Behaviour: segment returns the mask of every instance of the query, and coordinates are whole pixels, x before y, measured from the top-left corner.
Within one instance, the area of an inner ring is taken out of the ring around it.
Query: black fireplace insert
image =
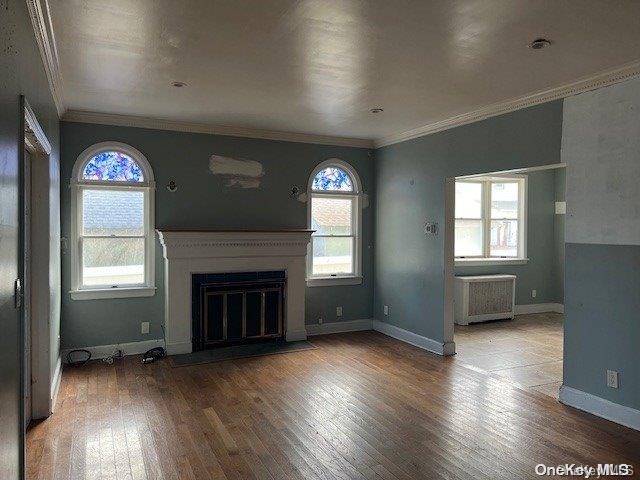
[[[284,337],[284,310],[286,290],[286,273],[282,271],[268,271],[264,272],[241,272],[217,274],[192,274],[192,347],[194,351],[224,346],[278,339]]]

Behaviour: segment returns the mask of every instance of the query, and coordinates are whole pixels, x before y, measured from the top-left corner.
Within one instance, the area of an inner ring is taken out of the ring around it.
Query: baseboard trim
[[[514,311],[516,315],[553,312],[556,313],[564,313],[564,305],[557,303],[542,303],[538,304],[534,304],[516,305]]]
[[[338,333],[343,333],[357,331],[372,330],[372,319],[362,319],[360,320],[356,320],[332,322],[317,324],[306,325],[307,332],[309,336],[318,335]]]
[[[443,343],[414,333],[396,326],[376,320],[372,320],[372,325],[373,329],[388,336],[439,355],[446,356],[455,354],[455,342],[450,342]]]
[[[618,404],[594,395],[569,387],[562,385],[559,392],[559,401],[564,404],[619,424],[636,430],[640,430],[640,410]]]
[[[179,342],[177,343],[167,343],[166,347],[167,355],[175,355],[180,354],[191,353],[193,349],[192,342]]]
[[[304,330],[288,330],[286,333],[286,341],[299,341],[306,340],[307,338],[307,330],[302,329]]]
[[[52,380],[50,391],[50,413],[53,413],[55,409],[57,397],[61,381],[62,373],[62,360],[60,356],[57,360],[56,366]]]
[[[120,349],[125,356],[145,353],[147,351],[152,348],[165,345],[163,339],[154,339],[145,341],[96,346],[78,347],[79,348],[90,351],[92,355],[91,359],[102,359],[114,354],[116,350]],[[62,355],[63,361],[67,363],[67,355],[69,351],[75,350],[75,348],[63,350]],[[190,344],[188,348],[192,348]]]

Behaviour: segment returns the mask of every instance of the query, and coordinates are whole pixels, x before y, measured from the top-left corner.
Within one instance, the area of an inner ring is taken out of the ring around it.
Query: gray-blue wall
[[[423,227],[425,221],[435,221],[444,227],[444,194],[445,178],[472,174],[559,163],[562,125],[562,102],[556,101],[378,149],[375,153],[376,158],[375,297],[373,314],[375,318],[438,341],[444,341],[444,235],[424,236]],[[383,305],[390,305],[390,316],[383,316]]]
[[[52,160],[57,163],[59,148],[59,126],[57,114],[35,39],[25,1],[9,0],[0,3],[0,238],[0,344],[0,478],[10,480],[20,478],[22,446],[20,442],[20,372],[21,358],[20,317],[13,305],[14,280],[18,277],[17,238],[18,227],[17,190],[23,136],[21,121],[23,115],[20,102],[20,95],[25,95],[52,145]]]
[[[126,143],[138,149],[146,156],[154,171],[156,182],[156,227],[209,228],[305,228],[307,221],[307,205],[291,198],[290,191],[293,185],[305,190],[311,172],[317,164],[329,158],[339,158],[351,164],[360,175],[365,193],[374,195],[373,159],[367,149],[330,146],[134,128],[63,122],[61,129],[61,173],[64,187],[62,191],[62,235],[69,237],[70,215],[70,194],[68,186],[73,166],[78,156],[85,148],[98,142],[115,141]],[[161,247],[156,245],[156,277],[157,295],[148,298],[114,299],[82,301],[70,299],[70,260],[68,252],[63,255],[62,348],[122,343],[161,338],[160,326],[164,318],[163,269]],[[316,323],[320,316],[325,322],[336,321],[336,306],[343,306],[343,320],[367,319],[372,317],[373,279],[372,251],[373,225],[373,208],[363,209],[363,268],[364,284],[355,286],[306,288],[306,323]],[[262,163],[266,172],[258,189],[248,189],[225,186],[223,178],[209,174],[208,163],[212,154],[255,160]],[[152,322],[151,333],[147,335],[140,334],[140,323],[144,321]],[[170,180],[176,180],[178,191],[171,194],[165,187]]]
[[[564,174],[562,168],[529,172],[528,179],[527,251],[528,262],[524,265],[473,266],[455,267],[455,275],[504,274],[512,274],[517,276],[516,285],[516,305],[547,303],[562,303],[562,294],[559,290],[558,267],[557,263],[558,259],[559,241],[556,230],[555,200],[556,196],[556,177]],[[537,294],[534,299],[531,293],[535,288]]]
[[[567,188],[565,308],[564,385],[640,410],[640,103],[640,77],[625,82],[565,99],[562,150],[562,157],[567,165]],[[619,371],[619,389],[606,387],[606,370]]]

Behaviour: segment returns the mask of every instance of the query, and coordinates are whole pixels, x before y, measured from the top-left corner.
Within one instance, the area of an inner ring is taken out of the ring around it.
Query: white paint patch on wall
[[[217,175],[221,175],[225,180],[225,186],[230,187],[236,186],[242,188],[259,188],[261,179],[264,175],[264,170],[261,163],[253,160],[239,159],[217,155],[211,155],[209,162],[209,169],[212,174]]]
[[[567,164],[566,219],[566,243],[575,243],[627,245],[640,245],[640,77],[625,82],[564,99],[562,147],[562,161]]]

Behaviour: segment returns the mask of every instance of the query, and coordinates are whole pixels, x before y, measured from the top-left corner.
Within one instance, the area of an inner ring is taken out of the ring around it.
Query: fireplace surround
[[[306,256],[312,230],[195,230],[160,229],[157,232],[163,249],[165,290],[165,331],[168,355],[193,352],[194,335],[193,326],[193,276],[200,274],[229,274],[284,271],[286,290],[282,310],[282,335],[287,341],[306,340],[305,315]]]

